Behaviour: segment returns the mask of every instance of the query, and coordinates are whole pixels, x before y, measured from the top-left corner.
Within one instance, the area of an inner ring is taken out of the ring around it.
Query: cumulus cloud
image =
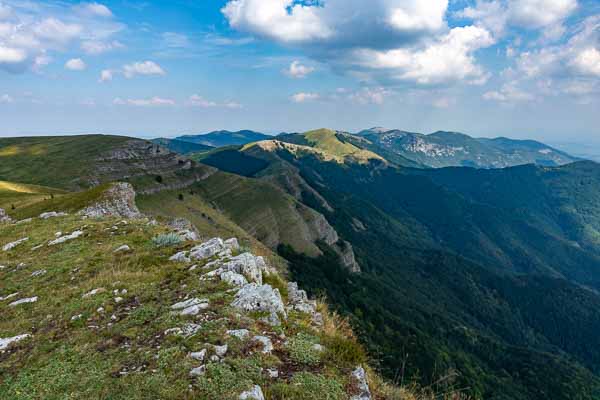
[[[422,49],[396,49],[385,51],[380,51],[363,49],[354,52],[354,57],[361,66],[377,69],[388,69],[393,77],[401,80],[410,81],[425,85],[436,84],[452,81],[466,81],[470,83],[484,83],[487,77],[485,72],[476,62],[473,53],[480,48],[490,46],[494,42],[489,32],[482,28],[472,26],[453,28],[453,29],[438,41]]]
[[[298,92],[300,93],[293,94],[290,98],[291,101],[295,103],[304,103],[314,101],[320,99],[320,95],[318,93],[304,92]]]
[[[39,71],[52,60],[52,54],[56,52],[65,52],[71,50],[76,46],[80,46],[88,54],[94,53],[99,45],[92,46],[91,43],[112,43],[110,37],[121,30],[122,26],[108,17],[113,15],[106,7],[96,3],[85,3],[74,7],[62,2],[47,4],[43,2],[11,2],[11,7],[0,4],[0,69],[15,73],[21,73],[28,70]]]
[[[137,62],[123,66],[123,74],[126,78],[130,79],[136,76],[141,75],[149,76],[150,75],[157,75],[161,76],[166,74],[162,67],[156,63],[152,61],[146,61],[142,62]]]
[[[589,47],[578,52],[575,58],[572,63],[572,65],[576,70],[582,74],[586,75],[590,75],[600,77],[600,52],[597,48]]]
[[[101,70],[99,82],[107,82],[112,81],[113,77],[113,71],[109,69]]]
[[[84,61],[80,58],[75,58],[77,59],[72,59],[68,60],[65,64],[65,68],[72,71],[81,71],[85,70],[87,66],[86,65]]]
[[[529,29],[542,29],[545,36],[552,38],[559,38],[564,32],[563,21],[577,9],[577,0],[476,0],[475,4],[455,13],[459,17],[474,20],[478,26],[482,26],[501,36],[508,25]]]
[[[76,5],[76,10],[80,13],[90,16],[96,16],[108,18],[113,17],[113,13],[108,7],[104,5],[99,3],[94,2],[92,3],[83,3],[77,6]]]
[[[230,0],[222,10],[231,27],[237,30],[301,49],[309,56],[331,65],[335,70],[347,72],[366,80],[378,80],[387,84],[391,82],[422,85],[444,85],[464,81],[470,83],[480,83],[486,80],[487,74],[475,59],[475,52],[495,43],[488,29],[482,26],[468,26],[449,29],[446,20],[449,0],[374,0],[367,2],[360,0],[329,0],[324,2],[283,0]],[[306,76],[300,63],[296,62],[285,73],[290,76],[297,77]]]
[[[301,64],[299,60],[294,60],[290,65],[288,69],[284,70],[284,74],[292,78],[296,79],[300,79],[304,78],[316,70],[314,67],[308,66]]]
[[[116,98],[112,101],[114,105],[125,105],[139,107],[144,107],[167,106],[172,106],[177,105],[175,101],[171,99],[163,98],[157,96],[147,99],[128,99]]]

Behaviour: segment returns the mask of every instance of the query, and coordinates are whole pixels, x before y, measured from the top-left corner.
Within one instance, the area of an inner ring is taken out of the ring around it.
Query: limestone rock
[[[231,238],[224,241],[224,246],[232,251],[236,251],[240,249],[240,246],[238,241],[237,238]]]
[[[297,282],[288,282],[288,300],[289,304],[288,308],[294,310],[305,313],[311,314],[315,315],[317,305],[315,301],[308,300],[307,293],[303,290],[299,290]]]
[[[191,249],[190,254],[190,258],[200,260],[206,259],[212,257],[216,255],[220,252],[225,249],[223,240],[220,238],[213,238],[208,241],[197,246]]]
[[[98,294],[106,292],[106,289],[102,288],[96,288],[87,293],[82,296],[82,298],[87,298],[95,295]]]
[[[84,234],[84,232],[80,230],[77,230],[68,235],[62,236],[56,239],[49,242],[47,246],[51,246],[63,243],[77,238]]]
[[[239,399],[240,400],[265,400],[261,387],[257,385],[255,385],[252,389],[244,392],[240,394]]]
[[[248,281],[261,285],[263,281],[263,270],[265,266],[263,258],[256,257],[250,253],[244,253],[232,258],[230,261],[223,264],[222,269],[229,271],[233,271],[246,277]]]
[[[245,329],[239,329],[237,330],[228,330],[227,333],[229,336],[236,337],[241,340],[245,340],[249,335],[250,334],[249,330]]]
[[[352,396],[350,400],[371,400],[371,395],[369,387],[365,370],[359,366],[352,372],[351,377],[355,384],[358,390],[358,394]]]
[[[190,371],[190,376],[196,377],[204,375],[206,371],[206,368],[203,364],[202,366],[195,368]]]
[[[37,302],[39,297],[35,296],[34,297],[21,299],[13,302],[9,304],[10,307],[14,307],[22,304],[33,303]]]
[[[266,336],[253,336],[253,341],[260,343],[262,346],[262,350],[260,351],[264,354],[270,354],[274,349],[272,342],[270,338]]]
[[[86,216],[92,218],[114,217],[127,218],[138,218],[142,216],[135,203],[135,193],[132,184],[119,182],[112,185],[112,187],[105,192],[103,199],[79,212],[80,215]]]
[[[256,311],[269,313],[269,323],[272,325],[277,325],[280,323],[279,316],[287,317],[281,296],[278,289],[274,289],[269,285],[264,285],[260,286],[255,283],[250,283],[241,288],[238,292],[232,304],[232,306],[243,311],[250,312]]]
[[[207,349],[202,349],[201,351],[197,352],[193,352],[189,354],[190,357],[195,360],[200,361],[204,361],[204,360],[206,357],[207,353]]]
[[[6,213],[4,209],[0,208],[0,224],[5,223],[12,223],[13,221]]]
[[[216,355],[219,357],[224,357],[226,354],[228,350],[228,346],[227,345],[224,345],[220,346],[214,346],[214,350]]]
[[[176,310],[180,310],[179,314],[183,316],[189,315],[193,316],[199,314],[203,310],[209,307],[209,303],[208,299],[203,299],[193,298],[175,304],[171,306],[171,309]]]
[[[46,219],[60,217],[66,216],[69,214],[62,212],[58,212],[52,211],[54,212],[46,212],[39,215],[39,218],[42,219]]]
[[[188,252],[184,251],[181,251],[170,257],[169,260],[170,261],[178,262],[187,263],[191,262],[191,259],[187,256]]]
[[[123,245],[114,250],[114,254],[115,253],[127,252],[131,250],[131,248],[127,245]]]
[[[247,284],[248,284],[248,282],[244,276],[235,272],[231,271],[225,271],[220,274],[220,279],[234,286],[241,287],[242,287]]]
[[[26,237],[10,243],[9,243],[3,246],[3,251],[9,251],[21,244],[29,240],[29,237]]]
[[[5,350],[10,344],[18,342],[27,338],[31,337],[31,335],[29,334],[23,334],[17,336],[6,338],[0,338],[0,350]]]

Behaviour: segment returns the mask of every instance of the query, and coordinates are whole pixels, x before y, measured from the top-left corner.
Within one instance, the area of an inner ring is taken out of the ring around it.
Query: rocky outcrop
[[[114,217],[123,218],[138,218],[142,216],[135,203],[135,198],[136,194],[131,184],[119,182],[112,185],[104,194],[102,199],[96,203],[80,211],[79,214],[92,218]]]
[[[53,240],[48,243],[48,246],[52,246],[66,242],[77,238],[84,234],[84,232],[80,230],[76,230],[70,234],[58,237],[57,239]]]
[[[0,208],[0,224],[7,223],[12,223],[13,221],[6,213],[4,209]]]
[[[372,398],[365,370],[359,366],[352,372],[351,376],[351,380],[353,384],[356,388],[357,393],[351,397],[351,400],[371,400]]]
[[[16,343],[32,336],[29,334],[23,334],[17,336],[6,338],[0,338],[0,351],[2,351],[8,348],[8,346],[12,344],[12,343]]]
[[[239,397],[239,400],[265,400],[261,387],[257,385],[255,385],[251,390],[241,393]]]
[[[56,212],[52,211],[54,212],[46,212],[39,215],[39,218],[42,219],[46,219],[60,217],[66,216],[69,214],[62,212]]]
[[[237,293],[232,305],[233,307],[246,312],[265,312],[269,314],[265,322],[277,327],[281,323],[280,317],[287,318],[287,316],[282,299],[278,289],[274,289],[269,285],[259,285],[255,283],[250,283],[241,288]]]

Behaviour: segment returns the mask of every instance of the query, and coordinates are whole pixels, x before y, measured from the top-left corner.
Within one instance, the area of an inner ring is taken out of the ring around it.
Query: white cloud
[[[373,88],[364,88],[356,92],[350,94],[349,97],[350,100],[364,105],[371,104],[381,105],[385,102],[385,98],[391,94],[390,91],[382,87],[377,87]]]
[[[79,12],[86,15],[91,16],[105,17],[106,18],[113,17],[113,13],[111,11],[108,7],[104,5],[99,3],[94,2],[92,3],[84,3],[76,7]]]
[[[155,96],[151,98],[147,99],[128,99],[116,98],[113,100],[113,104],[118,105],[124,105],[140,107],[168,106],[173,106],[177,104],[173,99],[168,99]]]
[[[218,104],[215,102],[207,100],[203,97],[199,95],[195,94],[191,96],[190,97],[188,103],[190,105],[204,108],[217,107]]]
[[[138,62],[130,64],[123,66],[123,75],[129,79],[134,77],[138,75],[159,75],[161,76],[166,74],[164,70],[156,63],[152,61],[146,61],[142,62]]]
[[[6,94],[0,96],[0,103],[13,103],[14,101],[14,100],[10,95]]]
[[[590,47],[578,52],[572,64],[579,72],[585,75],[591,75],[595,76],[600,77],[600,52],[597,48]]]
[[[107,42],[96,40],[86,40],[81,43],[81,49],[87,54],[93,55],[97,55],[105,53],[113,50],[125,48],[123,44],[118,41],[113,41]]]
[[[301,92],[295,94],[290,97],[291,101],[295,102],[296,103],[303,103],[318,100],[320,97],[319,93]]]
[[[508,8],[510,17],[515,23],[521,26],[532,28],[540,28],[550,26],[554,24],[560,23],[577,9],[577,0],[510,0]]]
[[[534,100],[535,98],[532,94],[524,91],[519,88],[515,82],[510,82],[503,85],[499,91],[491,91],[484,93],[483,97],[485,100],[496,101],[507,103],[515,102],[530,101]]]
[[[445,97],[441,97],[433,100],[432,105],[437,108],[444,109],[448,108],[455,104],[456,100],[452,98]]]
[[[354,54],[359,65],[377,69],[386,69],[390,70],[394,78],[407,81],[412,81],[424,85],[439,84],[451,81],[467,81],[471,83],[480,83],[485,81],[487,76],[484,70],[476,64],[473,52],[480,48],[490,46],[494,42],[489,32],[482,28],[471,26],[464,27],[454,28],[437,42],[423,49],[416,50],[410,49],[395,49],[386,51],[360,50]]]
[[[113,77],[113,71],[108,69],[104,69],[106,70],[102,70],[100,76],[100,82],[107,82],[112,81]]]
[[[566,32],[562,22],[577,9],[577,0],[476,0],[475,5],[466,7],[455,14],[459,17],[474,20],[478,26],[482,26],[491,31],[496,35],[502,35],[508,25],[530,29],[541,29],[544,36],[550,39],[557,39]]]
[[[295,79],[300,79],[304,78],[316,70],[314,67],[308,66],[301,64],[299,60],[294,60],[290,65],[288,69],[284,70],[284,73],[288,76]]]
[[[335,70],[349,73],[365,81],[377,80],[387,85],[392,81],[400,81],[405,84],[438,85],[452,84],[463,81],[469,83],[482,83],[489,77],[485,70],[477,64],[474,53],[479,49],[488,47],[495,43],[488,29],[481,26],[468,26],[448,29],[446,18],[449,0],[337,0],[315,1],[273,0],[230,0],[222,10],[231,27],[237,30],[305,50],[307,55],[332,66]],[[294,77],[294,65],[286,73]],[[306,76],[299,72],[296,76]]]
[[[72,59],[68,60],[65,64],[65,68],[72,71],[81,71],[85,70],[87,66],[83,60],[79,58],[75,58],[77,59]]]
[[[160,36],[162,36],[162,40],[165,46],[171,48],[183,48],[190,47],[191,43],[189,39],[186,35],[178,33],[172,32],[165,32]]]
[[[205,108],[221,107],[225,108],[234,109],[239,109],[244,107],[242,105],[234,101],[227,101],[223,103],[220,103],[213,101],[205,99],[204,97],[197,94],[193,94],[195,95],[190,96],[187,103],[189,106]]]
[[[96,42],[115,43],[110,37],[123,29],[123,25],[115,22],[111,19],[105,18],[109,14],[98,3],[86,3],[73,7],[65,2],[21,2],[8,0],[12,8],[0,4],[0,46],[3,59],[0,63],[0,69],[15,73],[20,73],[30,70],[38,73],[41,68],[49,63],[54,53],[66,52],[79,45],[88,54],[99,52],[98,45],[91,45]]]

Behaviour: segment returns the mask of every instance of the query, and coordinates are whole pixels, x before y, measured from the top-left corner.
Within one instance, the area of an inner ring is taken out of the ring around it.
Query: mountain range
[[[401,378],[429,387],[444,382],[477,399],[597,399],[600,395],[600,240],[600,165],[570,157],[538,143],[476,139],[444,133],[414,137],[442,146],[462,147],[482,163],[437,168],[436,162],[464,164],[466,159],[443,151],[430,154],[405,150],[405,135],[398,131],[372,130],[354,134],[323,129],[299,134],[285,134],[233,146],[225,132],[218,133],[227,146],[192,155],[178,155],[159,145],[131,138],[101,136],[0,139],[0,180],[47,186],[60,190],[82,190],[105,182],[126,181],[135,187],[141,212],[164,218],[186,217],[200,229],[218,225],[236,227],[240,235],[253,238],[285,259],[290,276],[315,296],[326,297],[333,308],[349,319],[376,367],[390,379]],[[493,169],[497,162],[519,165]]]

